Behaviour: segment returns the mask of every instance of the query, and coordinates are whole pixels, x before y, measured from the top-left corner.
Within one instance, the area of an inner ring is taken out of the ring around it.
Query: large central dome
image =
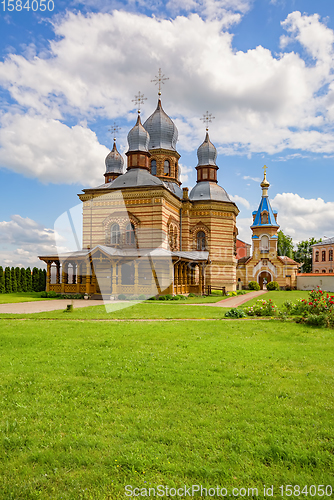
[[[176,144],[178,137],[178,131],[175,125],[168,115],[164,111],[162,107],[160,98],[159,98],[157,107],[153,114],[146,120],[143,126],[149,134],[150,138],[148,149],[162,149],[176,151]]]

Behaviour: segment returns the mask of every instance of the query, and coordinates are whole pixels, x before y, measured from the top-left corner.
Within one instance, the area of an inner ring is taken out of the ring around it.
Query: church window
[[[268,224],[268,215],[267,213],[263,213],[262,216],[262,223],[264,224]]]
[[[126,240],[126,244],[129,245],[134,245],[135,243],[135,228],[133,224],[131,223],[129,223],[126,227],[126,233],[125,231]]]
[[[198,251],[202,251],[205,250],[206,246],[206,239],[205,234],[203,231],[199,231],[197,234],[197,249]]]
[[[170,175],[170,164],[168,160],[165,160],[164,163],[164,175]]]
[[[269,239],[267,235],[263,235],[261,238],[261,250],[264,251],[268,251],[269,249]]]
[[[333,251],[331,248],[329,251],[329,259],[327,260],[332,261],[333,261]]]
[[[157,173],[157,165],[156,160],[152,160],[151,163],[151,173],[152,175],[156,175]]]
[[[315,273],[319,273],[319,270],[315,270]]]
[[[322,252],[322,261],[326,261],[326,252],[324,249]]]
[[[118,224],[116,223],[111,226],[111,245],[119,245],[120,241],[120,229]]]
[[[208,170],[209,169],[205,168],[203,170],[203,179],[207,179],[208,177]]]
[[[329,273],[333,273],[333,269],[329,269]]]
[[[326,273],[326,269],[324,269],[323,268],[322,273]]]
[[[319,251],[316,251],[315,254],[315,262],[319,262]]]

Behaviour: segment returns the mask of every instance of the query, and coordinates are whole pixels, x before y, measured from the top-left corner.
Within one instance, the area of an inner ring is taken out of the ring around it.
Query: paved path
[[[68,304],[73,304],[74,309],[85,307],[99,305],[104,305],[104,302],[101,300],[83,300],[61,299],[55,299],[57,300],[38,301],[18,303],[0,304],[0,314],[3,313],[17,314],[36,313],[57,310],[65,310]],[[118,304],[121,301],[117,301]]]
[[[235,308],[246,302],[247,302],[253,298],[254,298],[263,294],[267,293],[267,290],[259,290],[261,291],[257,291],[246,293],[245,295],[241,295],[228,298],[215,303],[203,304],[205,303],[199,304],[192,304],[190,305],[207,306],[218,307]],[[189,305],[191,304],[186,304]]]

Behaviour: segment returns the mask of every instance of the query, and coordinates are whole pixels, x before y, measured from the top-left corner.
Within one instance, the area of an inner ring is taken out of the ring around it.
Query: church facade
[[[236,220],[239,210],[223,188],[218,185],[217,173],[218,169],[216,147],[211,143],[207,129],[204,141],[198,148],[197,183],[193,189],[181,188],[179,160],[180,156],[176,148],[178,133],[176,126],[163,109],[159,94],[157,108],[142,125],[139,111],[137,122],[128,135],[127,167],[124,174],[124,160],[117,150],[115,139],[113,148],[106,158],[105,182],[95,188],[84,189],[79,197],[83,205],[83,246],[78,251],[60,255],[39,256],[47,265],[47,289],[60,293],[83,293],[94,294],[101,297],[120,294],[149,295],[155,294],[204,293],[207,286],[224,288],[235,291],[237,279],[237,232]]]
[[[266,177],[266,167],[264,167],[264,177],[261,185],[262,191],[262,195],[258,210],[253,212],[253,222],[251,226],[252,234],[252,255],[243,257],[238,260],[237,275],[237,279],[240,287],[247,288],[249,281],[256,281],[263,290],[264,284],[274,280],[284,289],[288,288],[292,289],[297,287],[297,276],[299,264],[289,257],[283,256],[278,256],[277,249],[279,224],[277,222],[277,212],[273,211],[268,196],[268,190],[270,185]]]

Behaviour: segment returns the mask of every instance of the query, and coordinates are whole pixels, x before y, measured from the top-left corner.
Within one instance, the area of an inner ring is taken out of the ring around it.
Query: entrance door
[[[266,279],[268,284],[271,280],[272,282],[271,276],[268,272],[264,271],[263,271],[259,274],[258,278],[258,282],[260,286],[261,290],[263,290],[263,283],[264,279]]]

